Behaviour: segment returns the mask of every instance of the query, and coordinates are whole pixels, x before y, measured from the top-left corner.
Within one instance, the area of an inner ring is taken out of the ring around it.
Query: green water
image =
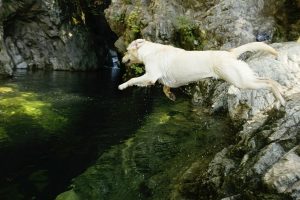
[[[199,178],[206,170],[210,161],[216,153],[229,144],[234,132],[230,127],[225,115],[210,115],[205,109],[194,107],[186,97],[179,97],[176,102],[172,102],[163,96],[161,91],[158,90],[152,94],[156,97],[153,101],[153,108],[151,112],[147,114],[144,121],[137,131],[128,139],[124,143],[113,146],[102,154],[95,164],[89,168],[81,175],[74,180],[68,191],[60,195],[56,200],[85,199],[90,199],[117,200],[124,199],[128,200],[149,199],[153,200],[172,199],[197,199],[197,182],[201,181]]]
[[[118,144],[129,137],[139,126],[143,120],[143,117],[151,107],[151,100],[147,91],[131,90],[121,92],[117,91],[118,73],[114,74],[110,71],[104,71],[97,73],[44,72],[35,72],[17,71],[14,78],[0,82],[0,196],[0,200],[37,199],[54,199],[56,195],[65,190],[70,183],[71,179],[81,173],[96,160],[101,153],[112,145]]]
[[[84,200],[121,199],[131,200],[140,199],[179,199],[190,189],[189,176],[195,177],[195,173],[189,174],[189,169],[194,165],[199,173],[203,172],[214,155],[230,142],[231,135],[233,131],[228,124],[227,117],[223,115],[211,115],[203,108],[193,106],[188,98],[177,91],[177,102],[169,101],[163,94],[160,86],[149,89],[141,88],[133,88],[123,91],[117,91],[118,79],[118,74],[112,74],[110,70],[97,73],[40,72],[18,71],[13,79],[0,82],[0,196],[0,200],[36,199],[41,200],[54,199],[58,195],[57,199],[72,200],[80,199]]]

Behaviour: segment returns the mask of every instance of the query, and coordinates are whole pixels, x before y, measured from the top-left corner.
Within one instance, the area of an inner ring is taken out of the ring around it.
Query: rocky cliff
[[[133,0],[129,1],[119,0],[114,0],[110,6],[106,11],[106,17],[112,29],[119,37],[116,46],[123,52],[125,44],[138,37],[142,37],[157,42],[164,43],[168,43],[188,49],[196,49],[229,48],[256,40],[261,41],[273,41],[294,40],[298,37],[299,27],[299,5],[299,1],[283,0],[266,0],[256,1],[252,0],[248,1],[242,0],[235,1],[231,0],[216,0],[212,1],[194,0],[183,1],[181,0],[170,1],[154,0]]]
[[[77,16],[67,9],[67,2],[57,1],[25,0],[19,1],[0,1],[0,21],[1,45],[0,62],[2,63],[0,67],[0,73],[10,75],[14,68],[30,69],[59,70],[94,70],[104,63],[106,54],[105,50],[108,44],[100,33],[95,37],[95,33],[90,26],[88,11],[82,10]],[[101,11],[99,8],[98,15],[98,21],[101,20]],[[102,30],[101,24],[97,29]],[[98,22],[98,25],[102,22]]]

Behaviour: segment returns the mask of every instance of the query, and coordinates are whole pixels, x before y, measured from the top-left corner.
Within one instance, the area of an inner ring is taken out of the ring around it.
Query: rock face
[[[258,1],[252,0],[248,1],[242,0],[235,1],[231,0],[211,1],[201,1],[191,0],[185,1],[177,0],[173,1],[151,0],[142,1],[136,0],[130,1],[114,0],[110,6],[106,11],[106,17],[112,29],[119,37],[116,45],[122,53],[124,47],[129,42],[136,38],[141,37],[157,42],[164,43],[168,43],[188,49],[200,49],[229,48],[253,41],[262,41],[281,40],[287,37],[296,41],[297,35],[289,36],[289,33],[297,32],[299,20],[288,16],[289,11],[299,12],[299,5],[292,1],[280,0],[264,0]],[[294,24],[286,29],[280,24]],[[287,21],[292,19],[291,23]]]
[[[12,75],[12,71],[13,65],[11,59],[8,54],[6,47],[3,40],[0,39],[0,75],[3,76],[10,76]],[[3,26],[0,25],[0,38],[3,38]]]
[[[300,199],[300,191],[299,178],[300,174],[299,167],[300,162],[299,151],[299,127],[300,123],[299,118],[299,106],[300,96],[297,94],[290,96],[291,100],[287,104],[285,113],[274,113],[267,116],[257,116],[253,121],[245,123],[242,131],[238,133],[240,141],[217,154],[211,163],[207,171],[203,176],[204,180],[199,186],[198,191],[202,191],[209,186],[213,190],[212,194],[215,194],[214,198],[223,198],[233,196],[238,196],[238,199]]]
[[[65,15],[55,1],[26,0],[22,0],[17,2],[9,1],[3,1],[0,5],[0,23],[2,28],[1,41],[2,44],[0,60],[2,64],[0,73],[11,74],[12,68],[35,69],[58,70],[93,70],[97,68],[99,63],[103,62],[105,55],[101,55],[102,49],[97,47],[91,33],[90,29],[83,23],[72,23],[66,19]]]

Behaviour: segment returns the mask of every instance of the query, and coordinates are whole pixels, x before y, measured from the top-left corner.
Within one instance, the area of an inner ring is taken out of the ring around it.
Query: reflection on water
[[[71,179],[81,173],[96,160],[99,155],[110,146],[121,142],[136,130],[142,122],[145,114],[150,107],[152,99],[148,97],[147,90],[132,89],[120,92],[116,89],[119,82],[119,71],[104,70],[98,73],[60,72],[61,71],[47,72],[40,71],[36,72],[18,71],[13,79],[0,82],[0,162],[0,200],[37,199],[52,199],[69,185]]]

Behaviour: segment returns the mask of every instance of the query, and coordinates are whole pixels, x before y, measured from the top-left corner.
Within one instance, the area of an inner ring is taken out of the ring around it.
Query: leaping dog
[[[277,51],[265,43],[259,42],[255,42],[246,44],[228,51],[217,51],[213,50],[205,51],[188,51],[168,45],[165,45],[151,42],[144,39],[137,39],[130,43],[122,60],[123,63],[128,64],[140,63],[144,64],[146,73],[139,77],[133,78],[117,87],[121,90],[134,85],[142,87],[152,85],[157,81],[164,85],[163,90],[166,96],[173,101],[175,100],[175,96],[170,90],[170,88],[174,88],[189,84],[189,83],[198,81],[204,78],[211,77],[224,80],[241,89],[252,89],[267,88],[271,89],[274,95],[280,103],[284,106],[285,102],[278,87],[279,83],[268,78],[263,78],[256,76],[252,69],[243,61],[237,59],[243,53],[249,51],[256,51],[261,50],[266,51],[277,56]]]

